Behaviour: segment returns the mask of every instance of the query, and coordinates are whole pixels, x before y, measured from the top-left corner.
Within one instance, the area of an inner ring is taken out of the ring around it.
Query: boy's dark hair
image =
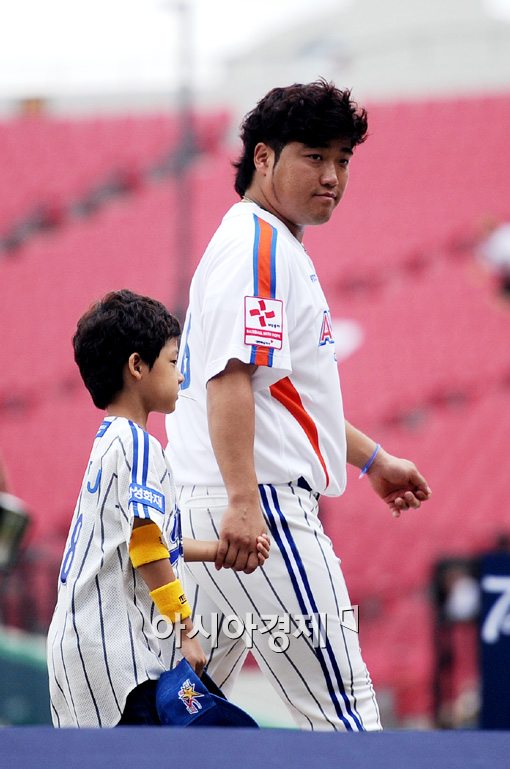
[[[136,352],[151,369],[168,339],[180,337],[181,330],[178,320],[158,301],[148,297],[138,295],[128,290],[110,292],[91,307],[78,321],[76,333],[73,338],[74,356],[82,377],[95,405],[101,409],[106,408],[123,388],[123,370],[131,354]]]
[[[297,141],[313,147],[327,146],[331,141],[338,139],[349,139],[353,148],[365,140],[367,129],[367,112],[351,100],[351,90],[340,91],[334,84],[321,79],[308,84],[296,84],[286,87],[275,88],[259,101],[255,108],[246,115],[241,126],[241,138],[243,142],[243,152],[238,161],[233,164],[236,169],[235,190],[242,198],[252,181],[255,169],[253,161],[255,147],[260,141],[274,149],[276,163],[284,146],[290,142]]]

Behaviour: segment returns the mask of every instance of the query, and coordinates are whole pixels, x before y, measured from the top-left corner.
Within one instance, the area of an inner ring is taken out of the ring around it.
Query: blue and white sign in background
[[[510,729],[510,553],[493,553],[482,557],[480,565],[481,612],[480,636],[481,650],[481,690],[482,697],[480,719],[480,728],[485,729]]]

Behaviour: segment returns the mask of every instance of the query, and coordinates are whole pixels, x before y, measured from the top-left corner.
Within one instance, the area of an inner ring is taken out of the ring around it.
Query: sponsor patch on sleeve
[[[249,346],[254,345],[270,347],[278,350],[282,349],[283,333],[283,304],[281,300],[247,296],[245,300],[245,320],[244,343]]]
[[[163,514],[165,513],[165,497],[161,492],[133,482],[130,484],[129,491],[129,504],[138,503],[152,508]]]

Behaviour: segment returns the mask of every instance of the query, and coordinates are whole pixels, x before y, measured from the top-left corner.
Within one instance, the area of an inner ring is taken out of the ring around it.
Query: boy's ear
[[[139,354],[136,352],[131,354],[128,360],[127,365],[128,371],[131,376],[137,380],[141,379],[142,373],[142,366],[143,362]]]

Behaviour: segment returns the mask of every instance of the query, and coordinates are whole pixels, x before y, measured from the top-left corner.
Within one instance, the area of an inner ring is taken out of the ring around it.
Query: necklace
[[[258,207],[263,208],[261,205],[252,199],[245,195],[243,195],[242,200],[244,202],[248,202],[258,206]]]

